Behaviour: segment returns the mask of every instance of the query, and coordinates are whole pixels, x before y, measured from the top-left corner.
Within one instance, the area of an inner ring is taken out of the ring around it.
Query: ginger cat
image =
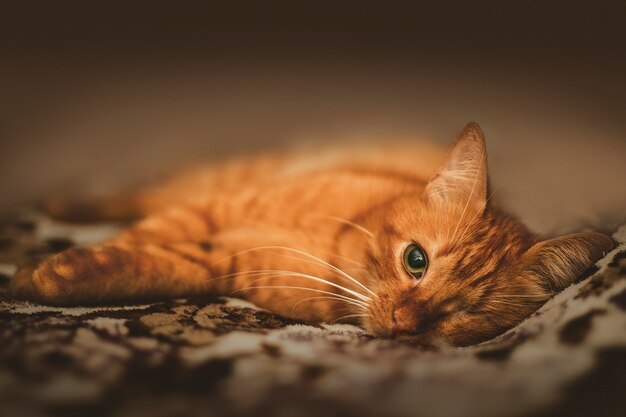
[[[461,132],[447,154],[439,148],[425,144],[371,147],[316,154],[283,154],[253,158],[187,174],[168,183],[88,206],[51,205],[51,212],[59,217],[146,217],[115,238],[94,246],[70,249],[48,259],[36,268],[21,268],[11,282],[15,296],[46,303],[64,305],[133,302],[206,294],[237,295],[278,314],[315,322],[350,322],[361,326],[374,335],[396,337],[423,344],[442,343],[467,345],[493,338],[531,314],[554,293],[566,287],[615,245],[609,237],[598,233],[576,233],[544,241],[496,207],[488,194],[487,155],[483,136],[478,125],[470,123]]]

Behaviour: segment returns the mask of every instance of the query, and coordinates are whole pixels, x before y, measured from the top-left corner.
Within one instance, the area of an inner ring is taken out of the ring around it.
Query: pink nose
[[[396,337],[403,333],[409,333],[414,328],[407,314],[403,314],[401,309],[396,309],[393,314],[393,326],[392,331],[393,337]]]

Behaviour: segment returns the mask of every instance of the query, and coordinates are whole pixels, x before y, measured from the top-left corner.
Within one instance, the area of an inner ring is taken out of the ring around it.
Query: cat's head
[[[376,240],[370,250],[369,257],[376,281],[374,285],[377,296],[373,298],[364,325],[372,334],[398,337],[426,344],[441,342],[454,345],[469,345],[492,338],[518,323],[535,311],[552,295],[569,285],[615,245],[609,237],[598,233],[577,233],[542,241],[511,216],[504,213],[493,204],[489,194],[486,150],[483,136],[477,124],[469,124],[460,134],[450,149],[448,157],[435,177],[428,183],[422,196],[412,196],[392,202],[379,220]]]

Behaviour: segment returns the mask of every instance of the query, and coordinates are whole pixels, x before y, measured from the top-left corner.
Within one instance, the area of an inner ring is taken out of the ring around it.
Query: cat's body
[[[338,150],[311,154],[279,154],[220,165],[176,178],[171,182],[86,208],[93,215],[146,217],[117,237],[94,247],[71,249],[48,260],[35,269],[22,269],[11,282],[16,295],[54,304],[74,304],[136,301],[204,294],[238,295],[279,314],[311,321],[342,321],[360,324],[375,335],[403,335],[425,344],[438,339],[454,344],[469,344],[494,336],[528,316],[555,291],[569,284],[613,245],[611,239],[596,233],[578,234],[544,242],[492,205],[487,194],[486,152],[480,128],[471,124],[463,131],[447,157],[445,151],[427,144],[418,144]],[[426,258],[416,273],[406,257],[409,249]],[[52,206],[57,215],[80,215],[73,206]]]

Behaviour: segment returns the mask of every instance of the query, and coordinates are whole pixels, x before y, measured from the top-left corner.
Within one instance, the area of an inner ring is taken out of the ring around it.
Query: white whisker
[[[290,271],[284,270],[267,270],[267,272],[273,274],[270,276],[281,277],[294,277],[306,279],[324,283],[347,292],[360,298],[362,301],[364,303],[371,300],[371,299],[361,295],[361,294],[350,290],[340,285],[330,281],[314,276],[297,272]],[[270,277],[264,277],[251,282],[252,283],[262,280]]]
[[[335,221],[351,226],[357,230],[361,231],[367,235],[371,238],[375,237],[373,233],[364,227],[349,220],[339,217],[329,215],[313,213],[308,216],[316,217],[320,217]]]
[[[240,276],[253,277],[267,275],[265,277],[248,282],[253,283],[261,281],[261,280],[273,277],[283,277],[290,276],[292,271],[268,270],[252,270],[250,271],[243,271],[220,276],[216,277],[209,278],[208,281],[224,279],[231,278],[236,278]],[[363,308],[367,307],[367,303],[358,299],[353,298],[334,293],[330,293],[335,295],[343,300],[349,300],[359,306]],[[305,278],[299,275],[298,275],[300,278]],[[278,271],[280,274],[275,273]]]
[[[530,295],[518,294],[520,295],[512,294],[507,294],[501,296],[493,295],[489,298],[494,299],[499,299],[506,300],[510,298],[511,298],[534,299],[541,300],[545,299],[545,295]]]
[[[483,204],[480,209],[476,211],[476,212],[470,221],[465,228],[463,232],[456,241],[456,244],[460,243],[465,236],[471,226],[479,213],[483,210],[491,199],[500,188],[499,186],[497,189],[493,191]]]
[[[501,327],[500,323],[498,322],[492,314],[486,311],[483,311],[483,313],[487,315],[498,327]]]
[[[359,267],[363,267],[363,263],[357,261],[338,254],[333,253],[324,251],[325,252],[331,256],[353,264],[359,266]],[[365,269],[363,268],[363,270],[367,270]]]
[[[372,296],[377,297],[377,295],[359,281],[342,270],[327,262],[319,258],[304,251],[292,248],[281,246],[271,245],[266,246],[261,246],[240,251],[227,257],[215,262],[210,266],[213,266],[218,263],[235,256],[245,253],[258,250],[279,249],[286,250],[301,254],[315,260],[319,261],[321,264],[326,266],[357,285],[371,294]],[[369,298],[361,294],[359,294],[360,297],[364,297]]]
[[[235,290],[230,293],[233,294],[239,292],[254,289],[295,289],[300,290],[309,291],[336,296],[345,300],[349,300],[354,302],[358,302],[358,300],[355,300],[349,297],[344,296],[331,292],[317,289],[313,288],[296,286],[278,285],[268,285],[266,286],[258,286],[246,287]]]
[[[283,254],[274,252],[269,252],[273,255],[279,256],[290,259],[297,260],[301,262],[304,262],[322,266],[327,267],[327,265],[316,260],[308,260],[296,257]],[[349,268],[352,269],[358,269],[362,271],[367,271],[366,269],[362,268]],[[343,275],[339,275],[337,278],[347,279],[343,276]],[[351,280],[349,280],[349,282],[354,282]],[[333,270],[333,272],[337,273],[337,272]],[[346,270],[341,270],[344,271]]]
[[[507,305],[515,307],[527,307],[527,305],[521,303],[511,302],[512,301],[499,300],[491,298],[490,297],[489,302],[490,302],[498,304]]]
[[[454,241],[457,232],[463,218],[468,207],[480,174],[484,158],[484,148],[481,152],[481,156],[480,163],[476,171],[476,175],[475,175],[472,187],[466,203],[460,217],[452,237],[451,241]]]
[[[371,298],[357,292],[349,289],[331,281],[311,275],[293,271],[285,270],[277,270],[270,269],[266,270],[259,270],[256,272],[264,272],[272,274],[276,276],[284,276],[297,277],[323,283],[331,286],[346,292],[364,301],[364,302],[371,301]]]
[[[315,256],[304,251],[292,248],[279,246],[268,246],[267,248],[281,249],[290,250],[297,253],[301,254],[310,258],[316,260],[330,268],[368,292],[372,295],[376,297],[377,295],[372,291],[360,282],[350,275],[346,273],[342,270],[318,257]]]
[[[346,315],[338,318],[334,320],[335,323],[339,322],[339,321],[347,318],[358,317],[369,317],[369,314],[349,314],[351,315]]]
[[[349,304],[360,308],[364,310],[366,309],[366,307],[362,305],[357,303],[351,302],[347,300],[332,296],[316,296],[312,297],[308,297],[301,300],[297,302],[292,306],[291,311],[293,312],[296,307],[302,303],[307,301],[314,300],[319,300],[323,299],[332,300]]]

